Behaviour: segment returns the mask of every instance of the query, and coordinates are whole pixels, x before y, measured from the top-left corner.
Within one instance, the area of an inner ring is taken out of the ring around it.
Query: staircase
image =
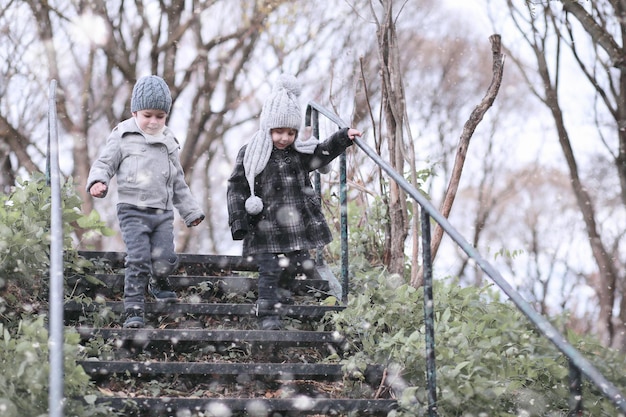
[[[355,377],[345,375],[339,362],[344,346],[342,338],[320,320],[326,313],[343,310],[343,305],[322,305],[333,283],[328,281],[328,267],[322,267],[314,279],[296,279],[293,304],[283,306],[284,331],[257,331],[254,304],[256,297],[255,266],[239,257],[181,254],[179,271],[169,279],[179,297],[179,304],[157,303],[147,296],[145,329],[121,329],[124,252],[80,252],[97,266],[89,275],[68,277],[74,301],[65,303],[65,323],[77,329],[90,359],[80,363],[101,391],[96,401],[123,415],[142,416],[272,416],[333,415],[384,416],[398,406],[385,382],[383,366],[371,365]]]

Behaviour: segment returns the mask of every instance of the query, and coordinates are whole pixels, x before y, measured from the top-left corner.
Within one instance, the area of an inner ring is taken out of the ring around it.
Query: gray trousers
[[[156,280],[163,279],[170,275],[178,265],[178,257],[175,251],[174,243],[173,224],[174,215],[172,211],[148,208],[141,208],[126,204],[118,204],[117,213],[122,235],[127,251],[125,262],[124,309],[135,308],[144,308],[145,292],[150,277],[154,277]]]
[[[259,271],[258,282],[258,299],[269,300],[272,304],[278,300],[277,291],[278,287],[288,288],[293,282],[297,273],[303,273],[309,278],[313,278],[314,270],[314,263],[308,251],[301,250],[282,254],[266,253],[261,253],[253,255],[254,261],[257,263]]]

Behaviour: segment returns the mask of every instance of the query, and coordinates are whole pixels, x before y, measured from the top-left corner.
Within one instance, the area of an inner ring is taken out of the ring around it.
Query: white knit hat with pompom
[[[255,134],[247,146],[244,156],[243,163],[246,177],[249,183],[251,195],[245,202],[246,211],[253,215],[259,214],[263,208],[263,201],[255,195],[254,184],[256,176],[263,171],[269,160],[273,147],[270,130],[276,128],[287,128],[300,130],[302,122],[301,110],[298,99],[301,93],[301,88],[299,83],[293,75],[281,74],[275,84],[271,94],[264,103],[260,118],[260,128]]]

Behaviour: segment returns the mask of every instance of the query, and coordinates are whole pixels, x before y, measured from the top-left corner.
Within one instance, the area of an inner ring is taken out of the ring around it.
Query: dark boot
[[[278,300],[281,304],[288,305],[294,304],[293,296],[294,292],[293,290],[295,277],[296,273],[295,267],[286,267],[281,271],[278,282],[278,286],[276,292]]]
[[[144,311],[140,308],[127,308],[125,311],[125,320],[123,324],[123,328],[142,328],[145,326],[144,319]]]
[[[277,294],[279,303],[285,305],[290,305],[294,304],[294,300],[292,291],[290,290],[288,286],[287,288],[279,287],[277,290]]]
[[[178,300],[176,293],[172,289],[170,284],[168,278],[151,278],[148,285],[148,290],[150,294],[154,297],[157,302],[176,303]]]
[[[259,299],[257,302],[256,309],[258,320],[258,325],[260,330],[281,330],[282,326],[279,313],[277,307],[277,302],[273,300],[263,299]]]

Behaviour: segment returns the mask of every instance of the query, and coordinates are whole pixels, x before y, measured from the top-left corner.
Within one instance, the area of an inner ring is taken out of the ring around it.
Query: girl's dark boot
[[[277,307],[277,301],[268,299],[258,299],[257,302],[256,309],[258,320],[258,326],[260,330],[281,330],[282,326],[279,313]]]

